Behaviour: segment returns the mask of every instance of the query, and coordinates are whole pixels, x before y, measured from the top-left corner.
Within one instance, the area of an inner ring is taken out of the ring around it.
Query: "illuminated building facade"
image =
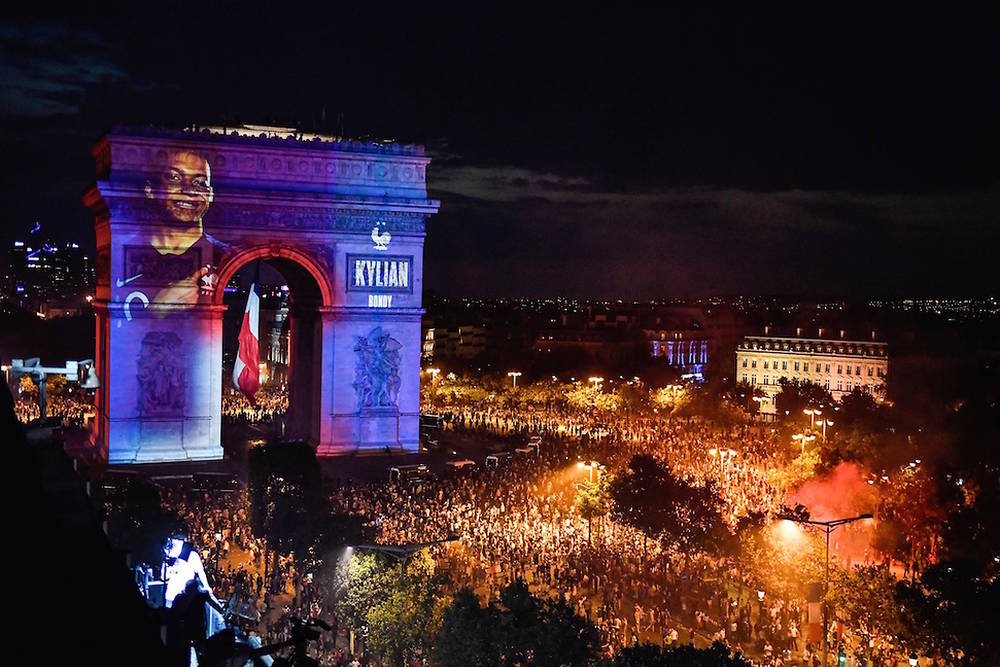
[[[845,332],[841,330],[839,339],[823,338],[824,329],[819,329],[819,338],[769,336],[746,336],[736,349],[736,379],[762,391],[761,414],[776,415],[775,397],[780,391],[780,379],[807,381],[827,388],[837,402],[857,387],[871,394],[879,401],[883,400],[888,363],[888,351],[886,343],[875,340],[875,331],[869,341],[844,339]]]
[[[438,202],[427,198],[425,178],[428,159],[421,147],[302,136],[282,128],[222,128],[185,131],[116,128],[94,147],[98,179],[83,199],[95,215],[97,347],[94,360],[102,382],[95,400],[98,416],[95,438],[113,464],[221,458],[221,397],[223,378],[222,340],[225,286],[242,266],[261,260],[280,273],[289,289],[288,348],[281,353],[289,365],[288,436],[313,442],[320,456],[387,448],[418,450],[420,331],[424,222],[438,210]],[[270,332],[262,331],[262,357],[270,357]]]

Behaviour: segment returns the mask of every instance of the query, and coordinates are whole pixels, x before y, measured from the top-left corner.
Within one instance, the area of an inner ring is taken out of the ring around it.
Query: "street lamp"
[[[461,538],[457,535],[453,534],[444,539],[421,543],[409,543],[400,545],[382,544],[371,544],[349,545],[348,550],[356,549],[382,553],[388,556],[400,565],[400,576],[404,575],[406,563],[412,555],[426,548],[437,545],[456,541]]]
[[[811,442],[815,439],[815,435],[811,434],[797,433],[799,434],[793,434],[792,437],[793,441],[800,442],[801,444],[801,453],[804,453],[805,446],[807,442]]]
[[[438,368],[428,368],[426,371],[432,375],[432,382],[437,380],[438,376],[440,373],[440,369]]]
[[[822,411],[817,408],[808,408],[803,410],[804,414],[810,417],[810,427],[811,429],[815,427],[815,417],[821,415]]]
[[[781,517],[797,523],[819,527],[825,534],[826,546],[823,612],[823,655],[822,666],[827,666],[828,645],[827,630],[828,626],[827,619],[827,613],[826,596],[828,592],[829,580],[829,554],[830,534],[840,526],[862,520],[874,519],[871,513],[865,513],[855,517],[843,518],[824,521],[805,519],[792,515]]]
[[[513,379],[513,388],[516,389],[517,378],[522,375],[522,372],[516,371],[512,371],[507,373],[507,375]]]
[[[68,381],[80,382],[80,386],[86,390],[93,390],[101,385],[96,373],[93,360],[89,359],[81,361],[67,361],[64,367],[47,367],[40,364],[39,358],[31,358],[26,360],[18,359],[12,359],[11,365],[5,368],[5,373],[13,372],[14,376],[28,375],[37,385],[40,416],[42,423],[46,421],[47,411],[46,378],[49,374],[58,375],[64,375]],[[85,378],[80,380],[84,368],[87,369]]]
[[[599,386],[604,380],[604,378],[599,376],[592,376],[588,378],[588,382],[593,383],[595,390],[599,390]]]
[[[599,476],[601,465],[595,461],[586,462],[582,461],[578,461],[578,468],[585,469],[589,471],[589,481],[594,483],[594,473],[597,469],[599,480]]]
[[[727,469],[726,461],[727,463],[727,457],[730,461],[737,453],[736,450],[723,448],[713,448],[708,449],[708,453],[713,459],[718,457],[720,461],[720,472],[724,477]]]
[[[826,434],[827,426],[833,426],[834,424],[833,420],[827,419],[821,419],[820,422],[822,426],[822,435],[824,442],[826,439]]]

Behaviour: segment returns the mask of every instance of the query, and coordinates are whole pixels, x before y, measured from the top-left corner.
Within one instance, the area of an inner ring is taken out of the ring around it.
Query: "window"
[[[809,370],[809,362],[803,362],[803,370],[804,372],[808,372]]]
[[[766,370],[769,368],[769,363],[766,359],[763,364],[763,369]]]
[[[782,361],[782,370],[787,370],[787,363],[786,361]]]
[[[747,384],[748,378],[747,374],[743,374],[742,378],[742,382]]]
[[[885,370],[884,369],[880,367],[877,372],[878,377],[880,378],[884,377]]]
[[[873,376],[873,367],[869,366],[867,369],[868,378]]]
[[[768,385],[769,383],[769,376],[766,376],[766,374],[763,378],[763,383],[764,385]]]
[[[830,383],[829,379],[826,379],[824,385],[825,389],[829,390],[830,388]]]
[[[743,368],[747,368],[748,364],[748,362],[747,358],[744,357],[742,361],[742,366]]]
[[[849,364],[847,367],[847,375],[851,375],[852,373],[852,368]]]
[[[828,362],[825,366],[825,371],[826,373],[830,373],[831,369],[831,367],[829,363]]]
[[[848,392],[852,391],[852,382],[850,381],[848,381],[846,385],[846,389]]]
[[[855,367],[856,371],[856,375],[860,376],[861,374],[861,367],[862,366],[858,365]]]
[[[795,371],[799,371],[800,369],[800,364],[797,360],[795,363],[794,361],[794,369]]]
[[[843,382],[842,380],[838,380],[837,383],[837,391],[843,391]]]
[[[752,368],[756,369],[757,367],[757,362],[756,360],[752,360],[751,365]]]
[[[752,385],[756,385],[757,383],[757,378],[756,374],[753,374],[751,383]]]
[[[837,367],[837,373],[839,374],[843,374],[843,366],[842,364],[838,364]]]

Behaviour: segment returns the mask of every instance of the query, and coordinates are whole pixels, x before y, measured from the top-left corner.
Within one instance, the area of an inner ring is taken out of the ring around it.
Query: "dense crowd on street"
[[[51,394],[47,396],[46,407],[46,417],[60,419],[63,426],[83,427],[88,420],[93,418],[95,414],[94,406],[81,394],[75,396],[71,394]],[[30,394],[24,391],[15,401],[14,409],[17,419],[24,424],[28,424],[40,419],[41,414],[37,394]]]
[[[222,404],[222,413],[224,420],[228,423],[246,423],[269,422],[280,416],[285,414],[288,408],[288,398],[287,387],[283,386],[264,386],[256,394],[252,402],[242,393],[230,387],[223,391]]]
[[[429,549],[437,568],[448,575],[448,592],[470,587],[484,600],[496,600],[501,589],[511,581],[522,579],[537,596],[560,598],[598,627],[605,656],[631,643],[647,641],[668,644],[721,640],[766,665],[817,664],[817,645],[808,642],[804,599],[782,599],[773,593],[759,599],[751,575],[700,550],[667,545],[605,515],[588,525],[574,505],[578,484],[589,477],[578,461],[598,460],[602,470],[620,470],[636,453],[652,454],[676,475],[697,485],[711,482],[720,495],[723,517],[732,522],[751,511],[776,511],[788,491],[774,484],[765,471],[779,463],[776,436],[768,427],[718,426],[700,420],[622,416],[610,421],[594,414],[563,409],[536,413],[469,406],[440,411],[445,429],[522,443],[534,435],[542,442],[537,454],[521,454],[494,468],[478,468],[418,482],[371,483],[341,482],[331,491],[332,510],[359,516],[372,528],[379,543],[398,544],[454,539]],[[202,553],[214,591],[221,600],[236,592],[255,600],[262,617],[256,630],[265,644],[289,638],[292,617],[318,616],[337,624],[330,588],[313,583],[313,573],[296,572],[290,558],[268,558],[264,543],[251,534],[247,493],[211,494],[174,490],[163,493],[164,501],[184,519],[196,548]],[[254,421],[262,414],[277,414],[288,400],[278,392],[261,396],[256,407],[232,394],[223,400],[229,417]],[[337,633],[326,634],[319,647],[321,664],[351,664]],[[836,625],[830,627],[832,642],[838,641]]]

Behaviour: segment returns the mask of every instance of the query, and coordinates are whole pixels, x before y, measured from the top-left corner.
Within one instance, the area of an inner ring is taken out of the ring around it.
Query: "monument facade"
[[[102,383],[95,400],[98,413],[95,438],[112,464],[221,459],[222,336],[223,292],[231,277],[245,264],[262,259],[281,273],[291,289],[288,436],[313,441],[319,455],[335,455],[369,449],[417,450],[418,446],[420,330],[424,225],[440,206],[425,193],[428,158],[421,147],[349,141],[264,128],[173,130],[116,128],[96,144],[97,181],[83,198],[94,213],[97,242],[97,339],[95,364]]]

